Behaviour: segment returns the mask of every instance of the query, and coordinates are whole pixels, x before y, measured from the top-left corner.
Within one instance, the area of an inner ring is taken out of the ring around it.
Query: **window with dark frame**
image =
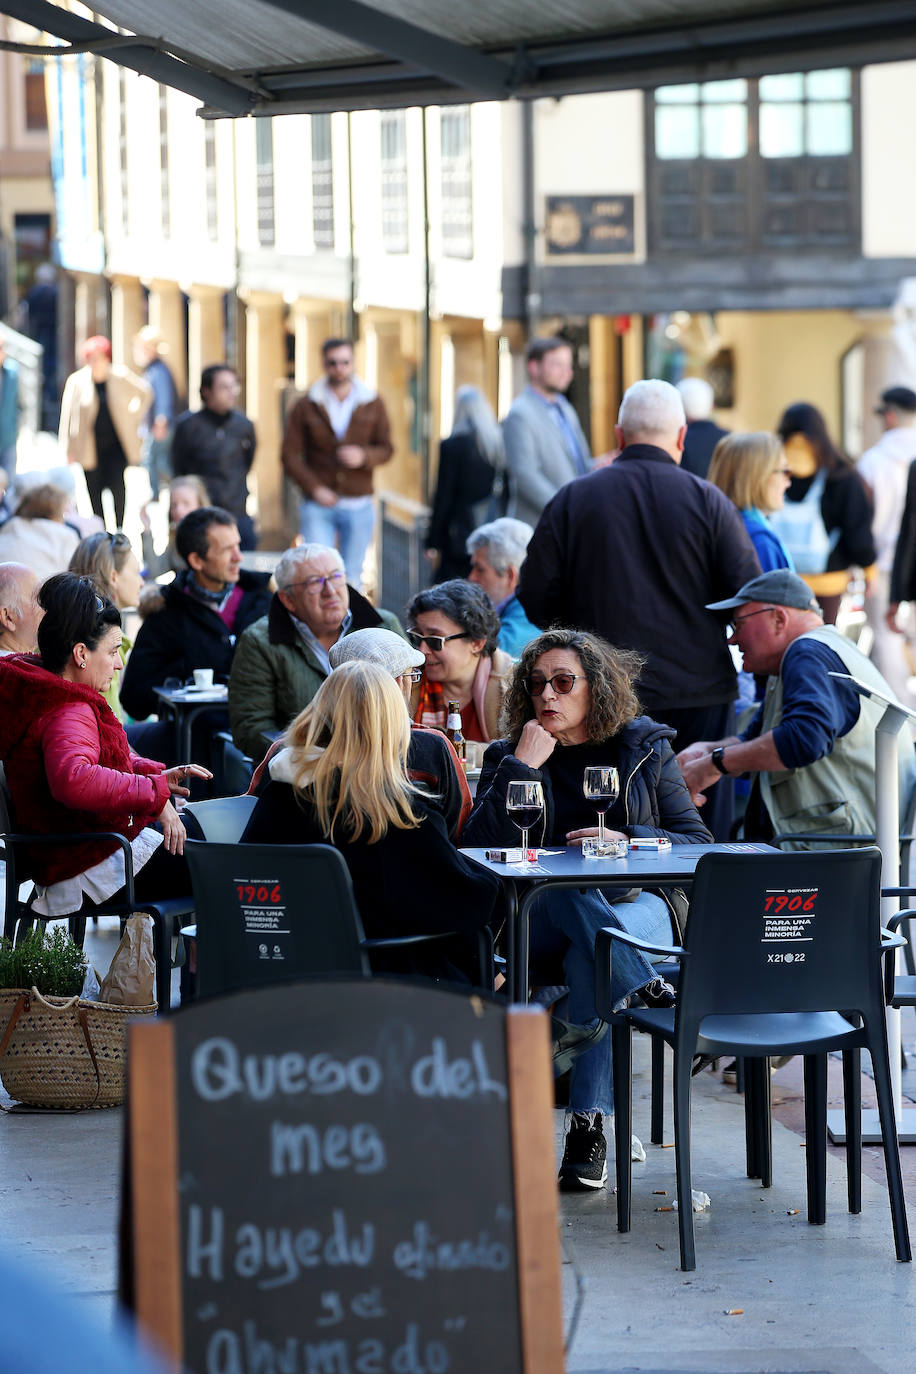
[[[260,117],[255,120],[256,148],[256,209],[258,242],[261,247],[273,247],[275,243],[275,203],[273,130],[272,117]]]
[[[313,241],[316,249],[334,250],[334,213],[333,170],[330,114],[311,115],[311,168]]]
[[[409,250],[409,213],[408,190],[406,113],[403,109],[380,112],[380,154],[382,243],[386,252],[393,254],[406,254]]]
[[[24,93],[25,99],[25,129],[29,132],[43,132],[49,130],[45,86],[45,69],[43,59],[25,59]]]
[[[216,241],[218,237],[218,197],[217,174],[216,133],[214,122],[208,119],[204,124],[205,197],[207,236],[210,241]]]
[[[473,199],[472,176],[471,121],[470,107],[465,105],[442,108],[440,116],[440,147],[442,238],[444,255],[452,258],[469,259],[473,257]]]
[[[654,255],[794,252],[801,248],[846,254],[859,251],[860,227],[858,140],[858,75],[840,68],[804,73],[779,73],[754,80],[736,79],[658,87],[647,100],[647,167],[649,246]]]
[[[164,238],[170,238],[170,201],[169,156],[168,97],[168,86],[159,84],[159,144],[160,166],[160,199],[161,231]]]
[[[129,190],[127,119],[127,78],[125,68],[118,66],[118,135],[119,175],[121,206],[121,224],[122,234],[127,237],[130,231],[130,213]]]

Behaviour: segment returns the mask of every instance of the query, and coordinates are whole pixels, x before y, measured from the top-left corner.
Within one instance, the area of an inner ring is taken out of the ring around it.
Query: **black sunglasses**
[[[524,684],[527,692],[532,698],[540,697],[544,692],[548,684],[557,695],[565,695],[572,692],[576,680],[584,680],[584,675],[578,675],[570,673],[558,673],[549,679],[539,674],[533,674],[526,679]]]
[[[412,646],[418,649],[425,643],[432,652],[440,652],[446,642],[454,640],[471,638],[468,632],[461,632],[446,636],[436,635],[424,635],[410,629],[407,633],[407,637]]]

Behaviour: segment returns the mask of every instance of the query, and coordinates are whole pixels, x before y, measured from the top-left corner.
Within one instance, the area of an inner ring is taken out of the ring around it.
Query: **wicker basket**
[[[45,997],[35,989],[0,989],[0,1079],[11,1098],[28,1105],[68,1110],[119,1105],[124,1098],[127,1026],[133,1018],[154,1016],[158,1007],[124,1007],[74,998]]]

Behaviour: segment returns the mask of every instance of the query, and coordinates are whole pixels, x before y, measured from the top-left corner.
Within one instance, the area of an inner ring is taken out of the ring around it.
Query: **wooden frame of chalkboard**
[[[564,1360],[548,1018],[538,1008],[508,1007],[493,998],[382,978],[322,980],[247,991],[191,1006],[168,1019],[130,1029],[122,1257],[126,1300],[171,1367],[200,1374],[467,1374],[498,1367],[502,1374],[563,1374]]]

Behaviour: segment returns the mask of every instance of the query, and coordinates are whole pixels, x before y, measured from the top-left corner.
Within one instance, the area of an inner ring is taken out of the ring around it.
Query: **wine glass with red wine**
[[[544,800],[542,784],[538,781],[512,781],[508,783],[507,796],[507,814],[522,833],[522,848],[523,856],[520,867],[528,867],[528,830],[542,817],[544,810]]]
[[[606,812],[619,795],[619,775],[616,767],[608,766],[589,766],[584,769],[583,791],[586,798],[592,803],[598,815],[598,839],[599,849],[603,849],[605,842],[604,817]]]

